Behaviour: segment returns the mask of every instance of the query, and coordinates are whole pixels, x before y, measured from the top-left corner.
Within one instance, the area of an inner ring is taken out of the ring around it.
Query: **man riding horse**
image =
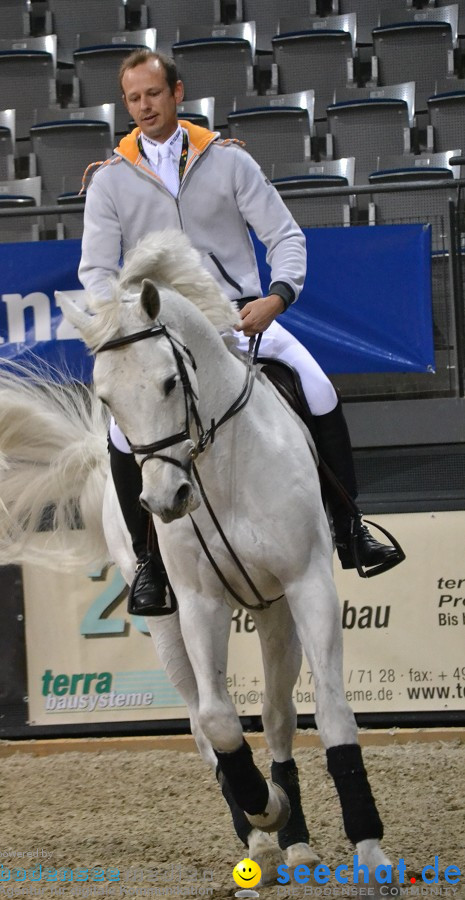
[[[306,273],[306,239],[280,197],[251,156],[238,143],[220,139],[220,134],[177,119],[177,106],[184,94],[173,59],[147,50],[135,50],[123,63],[120,74],[123,100],[137,127],[120,142],[113,157],[98,168],[87,191],[81,261],[79,275],[84,288],[98,298],[108,295],[108,279],[118,272],[120,260],[145,234],[164,228],[183,229],[201,254],[204,263],[231,301],[239,303],[242,324],[236,340],[239,348],[247,349],[249,338],[263,332],[261,353],[293,366],[300,378],[305,399],[313,418],[313,432],[318,452],[354,501],[358,494],[348,429],[336,391],[311,354],[275,320],[298,298]],[[130,533],[137,562],[136,578],[130,593],[130,612],[146,616],[158,614],[167,605],[167,579],[154,534],[149,552],[147,544],[150,516],[138,503],[142,486],[140,469],[122,432],[112,419],[109,438],[111,470],[125,522]],[[326,497],[333,520],[337,552],[343,568],[375,567],[399,560],[396,547],[378,542],[370,533],[354,504],[349,504],[335,487],[329,486]],[[249,225],[267,248],[267,259],[271,269],[271,281],[267,297],[262,296]]]

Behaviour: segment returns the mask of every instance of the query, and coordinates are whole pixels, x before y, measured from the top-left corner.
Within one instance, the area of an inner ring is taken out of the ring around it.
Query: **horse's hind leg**
[[[313,673],[316,698],[316,720],[322,742],[326,750],[328,770],[334,780],[341,804],[345,831],[349,839],[365,857],[371,873],[378,864],[388,862],[378,845],[383,833],[383,827],[373,798],[357,740],[357,728],[354,716],[346,700],[343,680],[342,657],[342,632],[339,603],[328,563],[320,556],[318,570],[312,565],[306,578],[286,585],[286,593],[302,644]]]
[[[313,865],[319,860],[309,845],[309,834],[302,807],[301,800],[298,770],[292,755],[292,748],[297,722],[297,717],[292,695],[302,664],[302,651],[295,624],[286,601],[280,601],[264,612],[257,612],[254,617],[261,645],[265,679],[265,692],[262,717],[266,738],[273,757],[271,772],[272,781],[281,786],[289,798],[291,810],[289,819],[285,826],[278,831],[278,841],[286,862],[292,868],[299,864]]]

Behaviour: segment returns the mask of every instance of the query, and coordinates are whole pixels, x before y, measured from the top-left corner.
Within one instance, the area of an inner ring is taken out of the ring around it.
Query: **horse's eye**
[[[176,385],[176,376],[174,375],[166,379],[166,380],[164,384],[164,390],[165,396],[168,396],[174,389]]]

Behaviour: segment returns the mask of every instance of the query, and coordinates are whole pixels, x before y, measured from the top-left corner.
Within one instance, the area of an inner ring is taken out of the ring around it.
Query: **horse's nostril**
[[[189,497],[190,493],[190,486],[188,483],[184,483],[177,491],[176,498],[179,504],[185,503]]]

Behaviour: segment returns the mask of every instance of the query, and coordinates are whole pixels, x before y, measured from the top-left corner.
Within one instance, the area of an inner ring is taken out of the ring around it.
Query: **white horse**
[[[160,660],[188,706],[193,734],[203,758],[214,768],[232,812],[236,831],[263,869],[263,882],[276,878],[277,862],[315,864],[309,842],[291,750],[297,721],[291,694],[300,670],[302,646],[315,679],[316,721],[341,803],[346,832],[375,885],[375,866],[389,864],[379,844],[382,828],[363,767],[354,717],[345,697],[342,668],[342,634],[340,610],[332,573],[332,543],[307,430],[287,411],[265,379],[257,375],[247,403],[235,412],[236,400],[244,394],[245,363],[228,349],[239,314],[200,265],[199,256],[181,234],[165,232],[149,236],[129,255],[106,303],[93,303],[93,314],[80,311],[64,294],[58,297],[64,313],[96,356],[94,378],[97,396],[111,411],[136,452],[143,476],[142,503],[155,515],[158,538],[169,579],[179,603],[179,613],[147,620]],[[77,499],[84,530],[72,534],[83,542],[68,560],[68,568],[114,560],[130,584],[136,563],[111,480],[105,446],[107,419],[95,394],[47,385],[40,374],[24,379],[8,371],[0,377],[0,563],[26,560],[63,569]],[[272,757],[272,780],[267,783],[256,767],[226,686],[227,647],[235,594],[250,607],[261,644],[265,677],[263,726]],[[55,530],[66,543],[35,558],[29,539],[47,506],[54,507]],[[278,830],[279,850],[264,832]]]

